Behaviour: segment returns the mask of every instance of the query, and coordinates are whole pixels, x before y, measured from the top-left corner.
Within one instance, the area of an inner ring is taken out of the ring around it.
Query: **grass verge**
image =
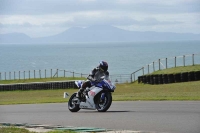
[[[146,100],[153,100],[157,101],[166,100],[200,100],[200,81],[196,81],[192,82],[186,82],[180,83],[166,84],[158,85],[140,84],[136,83],[130,84],[121,84],[116,87],[118,87],[116,91],[116,93],[114,93],[114,100],[121,101],[141,100],[145,101]]]
[[[140,84],[136,83],[118,84],[115,86],[117,87],[113,95],[113,100],[116,101],[132,101],[143,100],[141,101],[152,100],[158,101],[165,100],[200,100],[200,81],[195,81],[193,82],[188,82],[178,83],[168,84],[158,85]],[[77,91],[77,89],[59,89],[57,90],[41,90],[19,91],[8,91],[0,92],[0,105],[15,104],[27,104],[48,103],[58,103],[67,102],[69,98],[65,99],[63,97],[63,93],[67,91],[70,95]]]
[[[30,131],[24,128],[10,127],[0,127],[0,133],[38,133],[36,132]],[[66,130],[61,131],[53,130],[54,131],[45,132],[48,133],[75,133],[77,132]]]
[[[160,70],[156,71],[150,74],[172,74],[186,72],[196,71],[200,71],[200,65],[193,65],[195,66],[191,65],[193,66],[184,66],[186,67],[182,66],[176,67]]]

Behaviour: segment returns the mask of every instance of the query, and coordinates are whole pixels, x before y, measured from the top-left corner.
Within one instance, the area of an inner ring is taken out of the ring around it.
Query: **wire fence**
[[[152,73],[152,72],[169,68],[181,66],[186,66],[191,65],[200,64],[200,54],[190,54],[192,55],[188,55],[178,56],[172,57],[159,59],[153,62],[142,67],[136,71],[130,74],[120,74],[110,75],[110,78],[112,82],[119,83],[127,83],[134,82],[138,79],[138,75],[139,76]],[[32,70],[24,71],[4,72],[0,72],[0,80],[18,80],[33,79],[44,78],[48,78],[73,77],[85,77],[85,79],[88,75],[89,74],[78,73],[61,69],[52,69],[48,70],[46,69],[44,70]]]
[[[155,61],[153,61],[153,62],[142,67],[136,71],[131,74],[132,80],[131,82],[135,82],[138,78],[138,76],[149,74],[155,71],[160,70],[166,69],[169,68],[173,68],[173,67],[175,68],[181,66],[186,66],[200,64],[200,54],[192,54],[190,55],[177,56],[173,57],[159,59]]]
[[[50,78],[67,77],[85,77],[88,75],[86,74],[78,73],[70,71],[68,71],[60,69],[52,69],[48,70],[47,69],[43,70],[34,70],[22,71],[6,72],[0,72],[0,80],[22,80],[29,79],[46,78]]]
[[[110,75],[110,78],[113,83],[131,83],[132,82],[131,75],[132,74],[119,74],[115,75]]]
[[[72,78],[78,77],[85,78],[89,75],[88,74],[78,73],[71,71],[69,71],[61,69],[52,69],[48,70],[47,69],[43,70],[33,70],[23,71],[5,72],[0,72],[0,80],[21,80],[34,79],[51,78],[61,78],[74,77]],[[112,82],[118,83],[131,82],[131,78],[130,80],[131,74],[119,74],[117,75],[110,75],[110,78]]]

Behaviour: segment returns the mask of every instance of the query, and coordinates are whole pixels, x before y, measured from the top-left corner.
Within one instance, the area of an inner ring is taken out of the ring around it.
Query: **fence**
[[[22,80],[31,79],[51,78],[68,77],[85,77],[85,79],[88,75],[89,74],[78,73],[61,69],[52,69],[48,70],[47,69],[43,70],[35,70],[23,71],[5,72],[0,72],[0,80]],[[123,83],[127,82],[128,83],[132,81],[131,78],[131,74],[117,74],[115,75],[110,75],[110,78],[112,82],[119,83]]]
[[[75,81],[54,81],[50,82],[39,82],[27,83],[23,83],[7,84],[0,84],[0,91],[6,91],[23,90],[43,90],[58,89],[75,88],[77,88],[76,84],[75,86]],[[130,78],[130,74],[126,75],[110,75],[110,77],[112,81],[113,82],[118,83],[131,82]]]
[[[110,78],[113,83],[131,83],[132,81],[131,77],[132,79],[131,74],[117,74],[115,75],[110,75]]]
[[[31,79],[42,78],[50,78],[67,77],[85,77],[88,75],[86,74],[78,73],[64,70],[60,69],[52,69],[48,70],[46,69],[44,70],[36,70],[22,71],[6,72],[0,72],[0,80],[14,80],[29,79],[33,78]]]
[[[137,79],[137,77],[142,75],[149,74],[155,71],[169,68],[181,66],[186,66],[191,65],[200,64],[200,54],[191,54],[193,55],[189,55],[177,56],[168,58],[158,59],[157,61],[153,61],[153,62],[145,66],[144,66],[131,74],[132,79],[131,82],[135,82]]]
[[[168,58],[158,59],[157,61],[153,61],[153,62],[147,65],[142,67],[136,71],[130,74],[122,74],[110,75],[111,81],[117,83],[127,83],[134,82],[138,79],[138,75],[139,76],[151,73],[155,71],[173,67],[184,66],[191,65],[200,64],[200,54],[191,54],[193,55],[189,55],[177,56]],[[78,73],[61,69],[52,69],[48,70],[46,69],[44,70],[34,70],[24,71],[4,72],[0,72],[0,80],[17,80],[26,79],[45,78],[49,78],[68,77],[87,77],[88,74]]]

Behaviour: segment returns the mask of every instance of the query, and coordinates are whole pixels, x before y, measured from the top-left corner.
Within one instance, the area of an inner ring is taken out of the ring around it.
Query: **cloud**
[[[10,16],[1,17],[4,18],[0,23],[2,28],[3,27],[31,27],[66,27],[64,28],[73,27],[78,27],[76,26],[83,27],[87,27],[91,25],[116,25],[120,26],[138,25],[142,26],[161,25],[165,25],[180,24],[184,22],[178,21],[164,21],[160,21],[154,17],[144,17],[143,19],[139,19],[135,18],[129,14],[125,15],[123,15],[127,13],[126,12],[120,13],[122,12],[104,11],[96,11],[94,12],[81,12],[69,13],[57,15],[44,15],[36,16],[38,15],[30,16],[26,15]]]
[[[158,25],[169,25],[180,24],[184,22],[176,21],[158,21],[157,19],[153,18],[148,18],[142,21],[140,21],[136,24],[143,26],[147,26]]]
[[[0,23],[0,28],[9,28],[7,27],[13,28],[17,27],[21,28],[30,27],[36,27],[36,25],[30,25],[32,24],[25,22],[27,23],[19,24],[4,24]]]
[[[1,0],[0,3],[0,14],[9,15],[13,14],[24,15],[30,15],[53,14],[51,13],[56,14],[70,12],[88,11],[107,10],[128,11],[137,12],[141,12],[156,13],[154,14],[161,13],[174,13],[174,12],[178,13],[195,12],[199,12],[200,10],[200,4],[199,0],[169,0],[165,1],[155,0],[142,0],[138,1],[130,0],[108,0],[110,1],[104,0],[63,0],[29,0]]]
[[[70,22],[66,22],[61,25],[66,26],[78,26],[87,27],[91,25],[108,25],[125,26],[135,25],[144,26],[161,25],[167,25],[180,24],[184,22],[179,21],[158,21],[157,19],[153,18],[146,18],[142,20],[137,20],[127,16],[123,16],[117,15],[119,16],[115,17],[111,15],[113,17],[110,17],[106,15],[99,16],[89,17],[88,18],[84,16],[77,16],[72,19],[74,20]]]
[[[93,25],[111,25],[119,27],[130,30],[156,30],[154,31],[162,30],[157,28],[158,27],[164,30],[171,29],[171,27],[179,27],[181,29],[174,28],[175,32],[179,32],[185,29],[184,32],[190,32],[196,28],[195,33],[198,29],[200,31],[199,27],[197,26],[200,21],[200,0],[170,0],[166,1],[154,0],[141,0],[139,1],[129,0],[65,0],[9,0],[0,0],[0,32],[12,32],[14,29],[19,30],[32,36],[38,36],[38,30],[42,33],[49,34],[55,34],[59,31],[65,30],[71,27],[87,27]]]

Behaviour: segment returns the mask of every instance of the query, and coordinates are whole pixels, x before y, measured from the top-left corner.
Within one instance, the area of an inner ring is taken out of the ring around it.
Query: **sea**
[[[169,64],[173,67],[175,56],[180,61],[179,65],[183,65],[183,56],[186,55],[186,65],[192,65],[192,56],[189,55],[195,54],[195,64],[200,64],[200,41],[166,41],[164,42],[113,42],[91,43],[64,43],[42,44],[0,44],[0,73],[11,72],[40,70],[44,71],[45,70],[56,69],[69,71],[73,72],[78,73],[88,74],[93,68],[97,67],[99,61],[103,60],[108,62],[110,74],[130,74],[147,65],[157,61],[161,59],[163,62],[161,67],[165,67],[166,57]]]

